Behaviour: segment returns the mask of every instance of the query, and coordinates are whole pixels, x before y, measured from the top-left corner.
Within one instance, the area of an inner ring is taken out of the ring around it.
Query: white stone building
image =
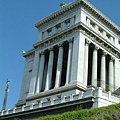
[[[34,25],[38,30],[38,41],[33,45],[33,49],[23,54],[25,58],[25,63],[24,72],[21,89],[19,101],[12,110],[2,111],[0,117],[3,118],[10,119],[10,115],[15,116],[13,115],[20,116],[23,112],[23,117],[28,110],[28,115],[30,114],[29,111],[42,113],[43,112],[51,110],[55,111],[56,109],[65,108],[61,111],[67,111],[67,108],[71,107],[75,108],[76,105],[81,105],[85,108],[93,108],[110,105],[111,104],[120,102],[120,63],[120,38],[118,37],[120,34],[120,28],[116,25],[108,18],[104,15],[86,0],[77,0],[64,6],[59,10],[39,21]]]

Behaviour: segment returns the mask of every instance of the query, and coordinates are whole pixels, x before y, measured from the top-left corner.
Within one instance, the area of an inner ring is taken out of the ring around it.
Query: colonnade
[[[33,85],[33,81],[31,80],[29,91],[30,92],[34,94],[37,93],[44,91],[49,91],[47,90],[58,88],[58,87],[67,85],[72,81],[71,78],[72,72],[71,74],[72,58],[74,42],[73,39],[69,39],[71,40],[66,41],[48,49],[44,51],[39,53],[39,61],[36,67],[38,67],[36,71],[37,72],[33,72],[34,76],[36,75],[37,77],[35,78],[36,80]],[[83,67],[84,65],[83,76],[83,84],[87,86],[87,85],[91,85],[96,86],[94,87],[100,86],[105,90],[109,90],[113,91],[113,87],[110,86],[114,84],[114,59],[103,50],[102,50],[96,45],[95,45],[86,39],[85,38],[84,53],[84,60]],[[38,61],[38,54],[35,55],[35,56],[37,60]],[[110,85],[109,86],[109,88],[108,88],[106,84]],[[36,81],[36,85],[35,83]],[[98,83],[99,81],[99,85]]]
[[[39,68],[35,68],[37,69],[35,73],[34,71],[32,76],[38,76],[34,79],[36,79],[36,84],[33,84],[32,78],[31,81],[29,91],[30,92],[33,94],[48,90],[57,88],[61,86],[69,84],[70,80],[71,71],[72,55],[73,39],[71,38],[70,40],[66,41],[48,49],[39,53],[39,63],[35,66]],[[37,57],[35,60],[37,61],[38,60],[38,56],[35,53],[35,57]]]
[[[91,42],[86,39],[85,46],[84,64],[84,84],[86,85],[90,84],[94,86],[98,86],[103,88],[104,90],[108,90],[113,91],[114,89],[114,57],[113,57],[103,50],[98,47],[97,45],[93,45]],[[91,59],[89,58],[92,57]],[[91,54],[90,52],[91,50]],[[89,80],[89,84],[88,82]],[[90,54],[92,55],[89,55]]]

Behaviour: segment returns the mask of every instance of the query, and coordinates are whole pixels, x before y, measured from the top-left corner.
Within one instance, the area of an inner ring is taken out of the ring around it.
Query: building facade
[[[59,10],[55,12],[49,16],[41,20],[34,25],[38,30],[38,41],[33,45],[34,47],[30,51],[23,53],[23,57],[25,57],[25,62],[24,73],[21,88],[20,97],[18,102],[12,110],[2,111],[0,117],[3,118],[11,115],[21,116],[19,115],[27,111],[30,111],[38,113],[52,109],[53,111],[57,109],[62,108],[66,111],[70,106],[83,105],[83,108],[93,108],[110,105],[111,104],[120,102],[120,63],[120,28],[116,25],[108,18],[104,15],[86,0],[77,0],[64,6]]]

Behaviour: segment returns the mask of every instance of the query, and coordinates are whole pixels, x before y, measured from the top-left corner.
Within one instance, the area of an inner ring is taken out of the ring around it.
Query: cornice
[[[23,56],[24,57],[32,55],[35,53],[35,49],[31,49],[33,50],[30,50],[22,54]]]
[[[119,36],[120,32],[120,27],[119,27],[114,23],[107,17],[95,7],[86,0],[76,0],[76,1],[69,4],[57,11],[52,14],[41,20],[36,23],[35,24],[36,29],[37,28],[41,25],[49,21],[62,14],[75,7],[81,4],[81,5],[86,7],[100,18],[105,22],[106,22],[108,26],[112,27],[116,32]]]

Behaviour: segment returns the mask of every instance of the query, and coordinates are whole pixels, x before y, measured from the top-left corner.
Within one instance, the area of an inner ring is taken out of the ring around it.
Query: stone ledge
[[[81,83],[77,81],[73,82],[72,82],[69,84],[68,85],[57,88],[52,89],[48,91],[46,91],[36,94],[33,95],[29,94],[26,100],[27,101],[28,101],[39,98],[50,96],[55,94],[59,94],[63,92],[67,92],[68,91],[77,89],[80,90],[85,91],[86,87],[87,86],[85,86]]]

